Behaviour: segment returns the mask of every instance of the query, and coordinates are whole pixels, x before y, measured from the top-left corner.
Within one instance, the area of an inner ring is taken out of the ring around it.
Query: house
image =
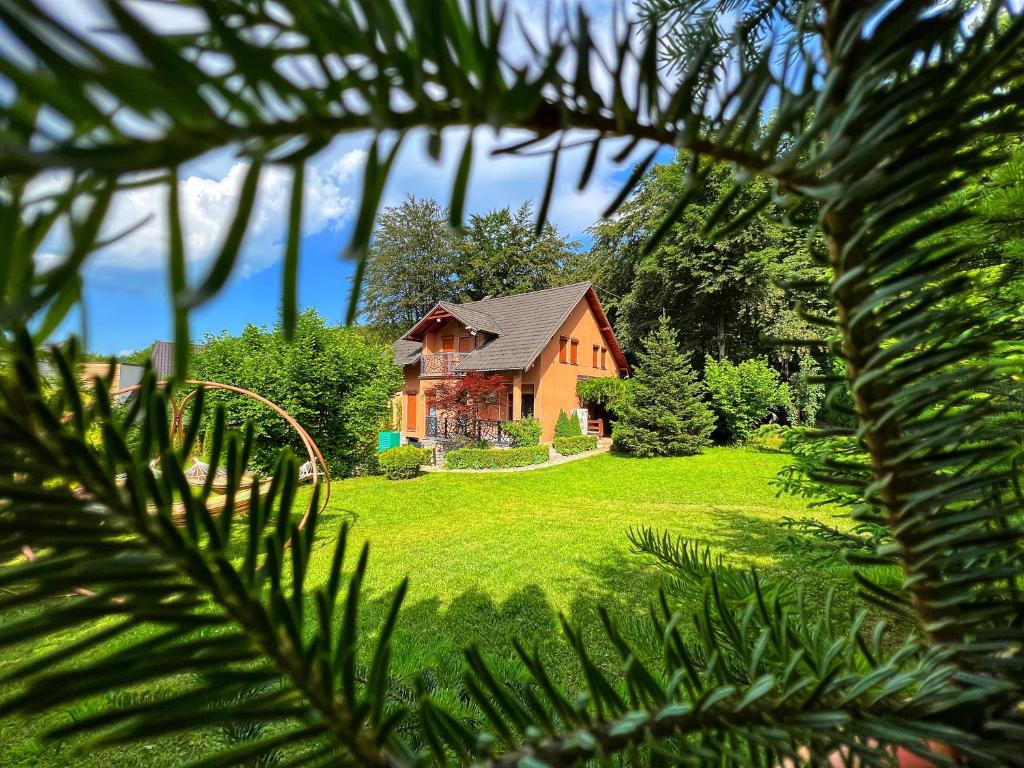
[[[540,420],[542,441],[551,441],[559,411],[569,412],[579,407],[575,386],[578,380],[594,377],[616,377],[628,374],[628,366],[591,282],[502,297],[490,297],[471,303],[440,302],[394,344],[396,363],[405,369],[401,426],[405,442],[450,435],[459,428],[439,412],[430,392],[438,382],[475,371],[489,375],[500,374],[506,380],[506,391],[477,418],[486,427],[496,428],[503,421],[532,417]],[[477,436],[494,440],[494,432],[481,434],[477,423]]]

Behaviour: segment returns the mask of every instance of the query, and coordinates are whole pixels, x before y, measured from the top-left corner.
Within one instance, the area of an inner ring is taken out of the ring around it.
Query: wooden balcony
[[[456,368],[467,355],[462,353],[446,352],[442,353],[421,355],[420,359],[421,367],[421,377],[440,377],[461,375],[465,372],[455,371]]]

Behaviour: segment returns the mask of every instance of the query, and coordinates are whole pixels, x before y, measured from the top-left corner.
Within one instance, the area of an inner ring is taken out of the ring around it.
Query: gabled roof
[[[501,334],[501,328],[497,322],[484,311],[477,308],[472,304],[458,304],[446,301],[440,301],[403,335],[402,340],[415,341],[421,341],[425,333],[429,331],[434,321],[442,318],[453,317],[467,327],[473,330],[495,335]]]
[[[490,335],[486,342],[464,358],[455,370],[464,371],[474,370],[481,371],[524,370],[533,363],[582,299],[587,298],[608,340],[609,348],[619,368],[626,371],[626,361],[613,335],[590,281],[511,296],[496,297],[463,304],[442,302],[423,318],[428,319],[439,309],[451,315],[469,327]],[[411,363],[418,357],[426,324],[421,320],[395,346],[395,362],[400,365]]]
[[[459,304],[443,301],[438,304],[448,311],[458,320],[471,329],[495,335],[502,335],[502,327],[487,311],[471,304]],[[485,302],[477,302],[474,304],[482,304]]]

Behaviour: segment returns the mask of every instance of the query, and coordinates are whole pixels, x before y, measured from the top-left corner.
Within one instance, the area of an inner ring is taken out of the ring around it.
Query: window
[[[578,355],[579,341],[576,339],[571,339],[570,354],[570,362],[573,366],[578,364]]]
[[[472,345],[473,337],[469,336],[460,336],[458,342],[458,351],[461,353],[468,353],[472,351]]]
[[[454,335],[448,335],[446,336],[442,336],[441,340],[442,344],[442,352],[454,352]]]
[[[602,347],[600,351],[600,369],[606,369],[606,357],[607,349]]]
[[[567,363],[567,350],[569,338],[562,336],[564,337],[560,337],[559,356],[559,363]]]
[[[599,355],[600,347],[594,344],[592,354],[592,368],[599,368]]]

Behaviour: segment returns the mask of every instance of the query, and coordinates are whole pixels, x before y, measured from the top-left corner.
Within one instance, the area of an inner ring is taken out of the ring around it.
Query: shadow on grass
[[[562,616],[540,585],[531,584],[499,600],[481,589],[469,589],[447,603],[435,597],[405,605],[396,628],[392,667],[394,696],[400,699],[410,696],[415,680],[441,700],[475,721],[479,714],[467,698],[461,679],[466,670],[463,654],[465,647],[477,646],[497,677],[513,687],[527,685],[528,678],[512,646],[517,639],[527,648],[539,650],[551,676],[570,697],[585,690],[586,685],[580,664],[561,631]],[[570,594],[564,619],[583,636],[590,658],[614,680],[623,661],[607,639],[600,617],[601,608],[607,611],[642,659],[658,664],[660,645],[648,619],[649,607],[658,600],[658,591],[668,575],[649,556],[630,554],[581,562],[586,577],[558,589],[562,595]],[[822,606],[828,591],[833,590],[836,621],[843,621],[859,603],[850,567],[825,568],[777,551],[778,525],[764,519],[737,513],[710,535],[706,543],[725,556],[726,564],[745,570],[751,559],[772,557],[770,565],[757,568],[763,574],[775,574],[802,587],[810,606]],[[685,616],[700,610],[704,591],[698,584],[680,591],[677,584],[670,597],[670,604]],[[368,600],[364,608],[365,626],[376,626],[390,605],[387,597]],[[684,620],[679,627],[685,636],[695,637],[691,623]]]

